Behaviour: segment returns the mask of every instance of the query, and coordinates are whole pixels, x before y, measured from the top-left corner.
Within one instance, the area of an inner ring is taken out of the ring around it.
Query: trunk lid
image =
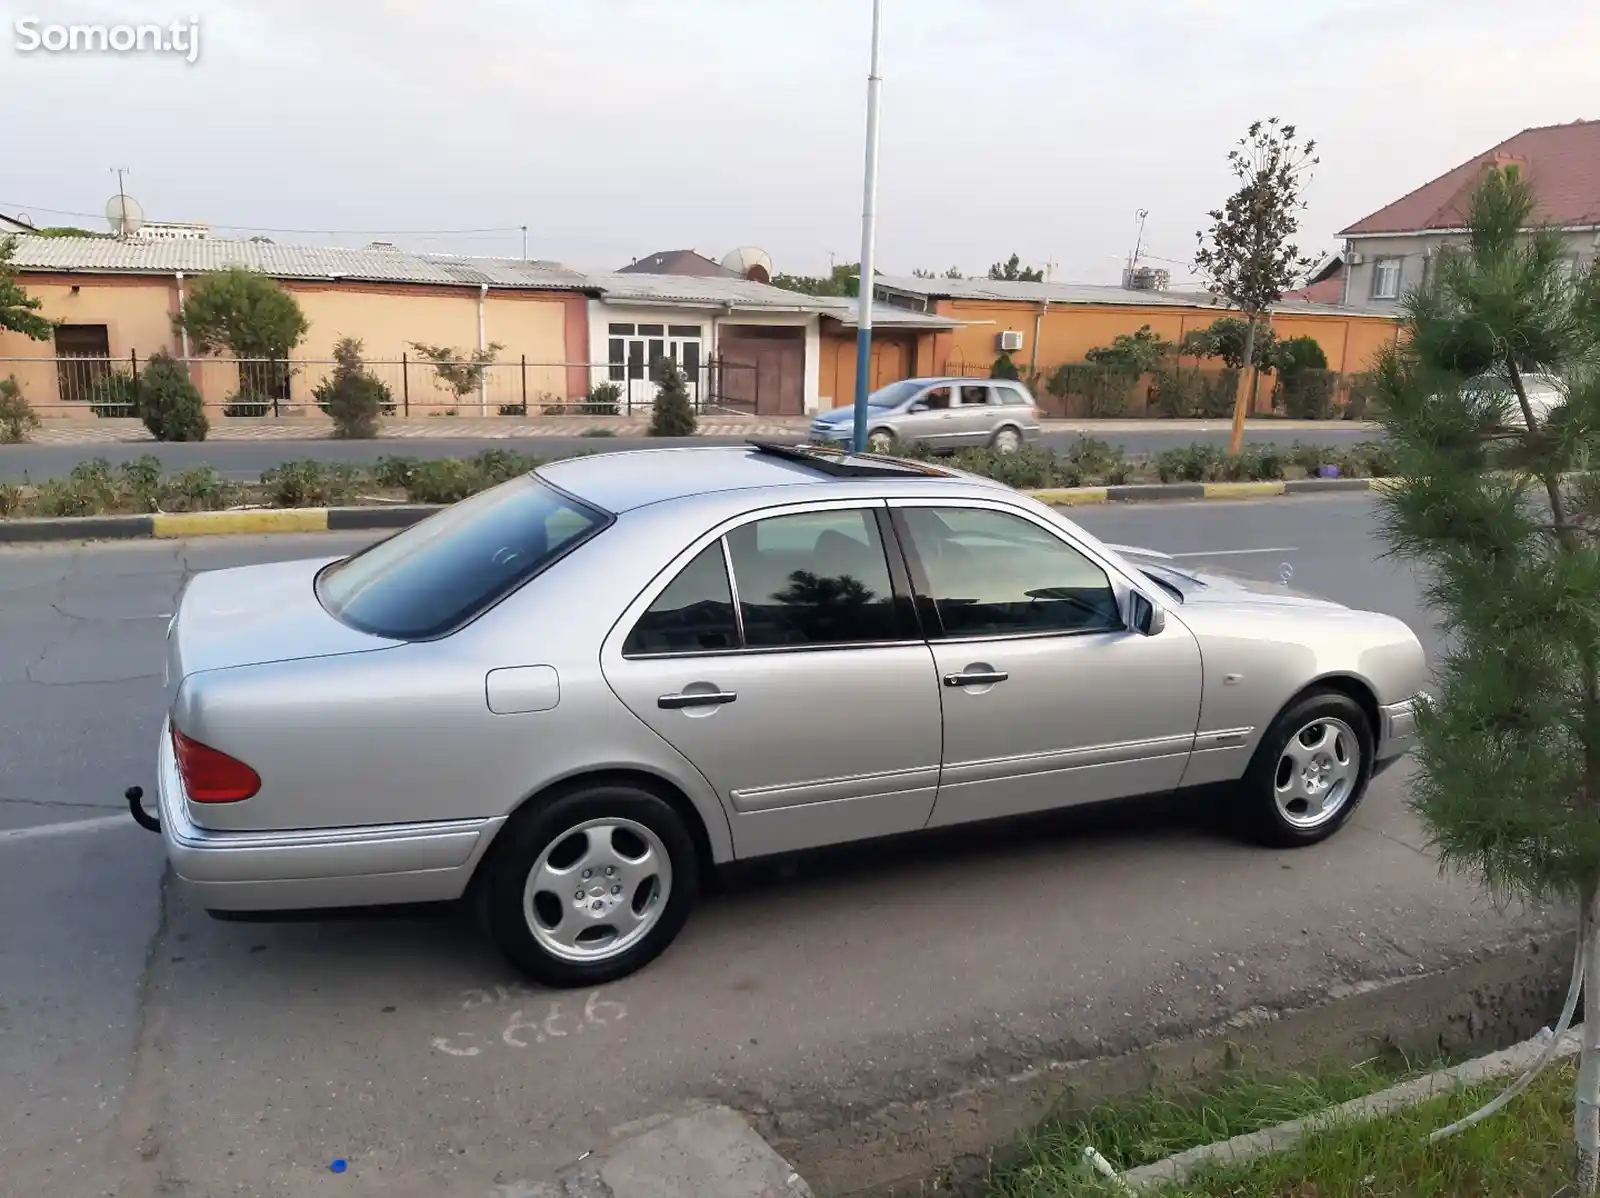
[[[314,591],[316,573],[338,557],[245,566],[204,572],[192,578],[182,593],[167,632],[166,684],[170,701],[185,677],[203,671],[283,661],[370,651],[402,643],[352,629],[326,613]]]

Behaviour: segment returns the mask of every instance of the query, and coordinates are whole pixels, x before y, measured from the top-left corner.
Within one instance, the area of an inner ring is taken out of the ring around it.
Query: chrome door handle
[[[727,704],[735,701],[737,697],[736,692],[718,691],[688,692],[661,695],[657,700],[658,707],[664,709],[680,709],[701,706],[711,706]]]
[[[972,671],[961,673],[952,673],[944,675],[943,681],[945,686],[956,687],[975,685],[987,685],[1008,680],[1009,674],[1003,671]]]

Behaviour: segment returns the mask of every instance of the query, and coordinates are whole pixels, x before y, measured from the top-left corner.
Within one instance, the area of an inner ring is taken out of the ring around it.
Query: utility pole
[[[119,226],[116,234],[119,238],[126,236],[127,232],[126,226],[128,217],[127,200],[124,183],[124,175],[131,172],[126,168],[109,168],[117,176],[118,194],[118,214]]]
[[[1136,211],[1136,219],[1138,223],[1138,231],[1136,237],[1136,243],[1128,262],[1128,278],[1124,284],[1130,286],[1133,272],[1137,269],[1142,250],[1142,238],[1148,213],[1148,211],[1142,208]]]
[[[872,310],[875,272],[874,264],[881,80],[879,61],[882,7],[882,0],[873,0],[867,112],[860,274],[858,285],[858,325],[853,447],[856,452],[863,452],[866,441],[872,331]]]
[[[522,247],[522,259],[525,263],[528,259],[527,250],[527,225],[521,225]]]

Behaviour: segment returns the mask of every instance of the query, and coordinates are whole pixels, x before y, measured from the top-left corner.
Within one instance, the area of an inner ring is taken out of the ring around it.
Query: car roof
[[[812,447],[753,443],[742,446],[664,448],[603,453],[555,461],[538,468],[538,475],[555,486],[602,509],[618,514],[635,508],[681,498],[730,491],[781,487],[815,489],[823,494],[849,483],[905,483],[932,486],[954,483],[989,483],[965,472],[925,462],[913,462],[867,454],[858,455]],[[810,497],[799,491],[795,499]]]

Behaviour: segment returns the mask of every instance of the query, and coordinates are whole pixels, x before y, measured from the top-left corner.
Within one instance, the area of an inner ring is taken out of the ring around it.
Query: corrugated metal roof
[[[1205,291],[1146,291],[1107,285],[974,279],[929,279],[912,276],[880,276],[876,279],[878,287],[925,299],[940,298],[1062,304],[1189,307],[1228,309],[1226,305]],[[1282,310],[1345,315],[1360,314],[1346,308],[1303,302],[1282,304]]]
[[[261,242],[209,239],[142,242],[109,238],[50,238],[19,235],[13,262],[20,269],[126,274],[195,274],[241,267],[282,279],[347,279],[378,282],[533,289],[593,289],[585,275],[553,262],[417,254],[398,249],[289,246]]]

